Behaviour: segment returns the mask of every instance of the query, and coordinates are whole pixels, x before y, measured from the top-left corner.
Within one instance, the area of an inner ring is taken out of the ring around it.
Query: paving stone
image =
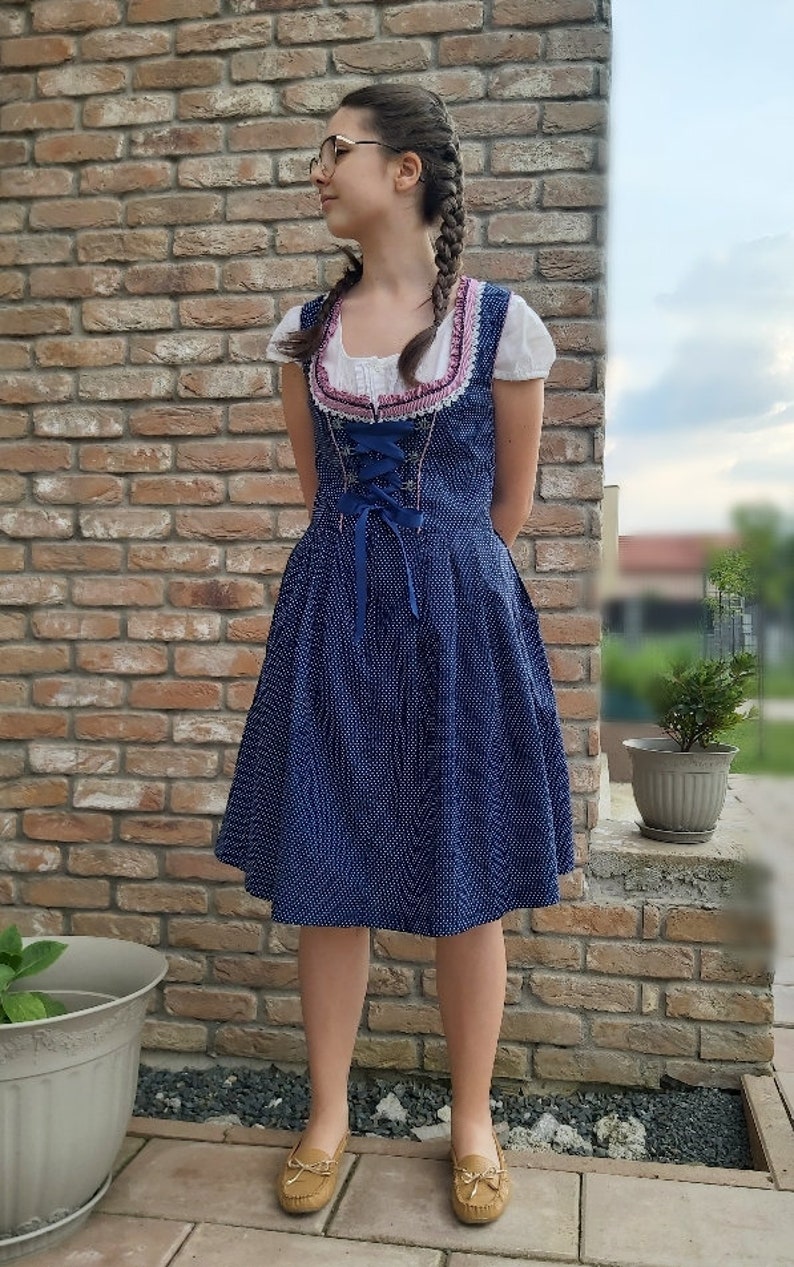
[[[50,1250],[25,1257],[19,1261],[26,1267],[166,1267],[191,1231],[191,1223],[170,1220],[116,1216],[92,1212],[84,1224],[70,1237],[53,1246]]]
[[[774,1017],[775,1025],[790,1028],[794,1027],[794,985],[775,984],[773,988],[774,1010]]]
[[[781,1072],[775,1071],[775,1079],[780,1090],[789,1115],[794,1123],[794,1072]],[[792,1234],[794,1239],[794,1230]]]
[[[518,1260],[514,1257],[507,1258],[499,1256],[464,1253],[452,1253],[448,1260],[447,1267],[520,1267],[562,1267],[571,1259],[543,1259],[522,1257]],[[579,1263],[578,1256],[572,1260],[575,1265]]]
[[[512,1200],[499,1218],[488,1224],[473,1226],[462,1224],[455,1215],[450,1202],[451,1162],[416,1158],[362,1155],[326,1231],[326,1236],[424,1246],[435,1246],[449,1250],[477,1250],[489,1254],[528,1255],[577,1262],[579,1174],[559,1171],[546,1171],[511,1167]]]
[[[116,1179],[98,1207],[106,1213],[133,1214],[184,1219],[194,1223],[210,1222],[280,1230],[293,1230],[296,1217],[281,1210],[275,1192],[275,1182],[289,1149],[175,1140],[151,1139]],[[315,1233],[320,1232],[328,1219],[330,1206],[316,1212],[299,1216],[302,1230]],[[340,1179],[341,1184],[355,1160],[346,1153],[343,1157]]]
[[[730,1188],[679,1182],[661,1182],[642,1178],[584,1174],[582,1263],[615,1267],[715,1267],[791,1267],[794,1260],[794,1192]]]
[[[442,1267],[443,1253],[439,1250],[328,1239],[324,1237],[217,1225],[201,1225],[195,1229],[170,1267],[262,1267],[266,1264],[278,1263],[279,1267],[398,1267]],[[513,1259],[510,1267],[517,1267]]]
[[[794,1073],[794,1030],[775,1026],[773,1030],[774,1053],[773,1060],[773,1067],[775,1071],[790,1072]]]

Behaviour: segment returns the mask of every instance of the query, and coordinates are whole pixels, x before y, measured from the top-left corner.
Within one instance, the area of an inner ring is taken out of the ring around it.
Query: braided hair
[[[408,84],[381,83],[367,86],[348,93],[338,105],[366,111],[375,137],[401,150],[412,150],[421,157],[424,180],[420,187],[423,193],[420,209],[423,223],[430,224],[440,218],[440,230],[434,244],[437,275],[432,291],[433,321],[403,347],[398,360],[398,372],[410,386],[417,386],[416,368],[433,341],[447,310],[449,297],[458,275],[465,234],[465,212],[463,190],[463,172],[458,134],[444,102],[437,94],[421,87]],[[295,360],[308,361],[320,347],[328,318],[338,298],[357,284],[363,275],[363,261],[349,246],[341,246],[349,261],[346,270],[325,297],[315,325],[285,336],[275,344],[281,352]]]

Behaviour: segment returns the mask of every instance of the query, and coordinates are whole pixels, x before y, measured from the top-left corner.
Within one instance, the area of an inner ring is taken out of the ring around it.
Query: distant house
[[[608,485],[604,491],[603,551],[600,590],[604,632],[622,633],[634,641],[647,633],[669,633],[702,629],[704,622],[703,598],[711,590],[706,579],[712,555],[717,550],[739,545],[737,534],[716,532],[619,535],[617,531],[618,485]]]

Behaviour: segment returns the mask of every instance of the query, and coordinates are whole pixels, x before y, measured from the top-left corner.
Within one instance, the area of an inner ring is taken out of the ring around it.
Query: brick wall
[[[305,167],[341,94],[376,77],[421,81],[447,99],[462,136],[469,214],[465,272],[512,286],[545,318],[559,353],[550,378],[534,510],[512,551],[540,614],[564,727],[581,868],[562,882],[566,899],[582,898],[589,832],[597,820],[600,615],[592,581],[600,558],[604,355],[604,177],[609,24],[608,0],[427,0],[404,4],[261,0],[7,0],[0,7],[2,86],[0,161],[3,308],[0,317],[2,737],[0,921],[17,920],[25,932],[110,934],[168,948],[172,967],[147,1033],[152,1047],[303,1058],[294,958],[295,930],[274,925],[212,852],[285,561],[308,522],[278,401],[278,371],[262,357],[271,328],[288,307],[326,289],[337,277],[341,256],[318,214]],[[441,1060],[431,1038],[419,1052],[417,1030],[439,1033],[432,972],[416,966],[433,945],[385,931],[373,946],[372,1001],[358,1062],[409,1064]],[[567,970],[571,953],[557,937],[532,937],[551,966]],[[526,1070],[525,1034],[505,1048],[510,1069]],[[509,917],[505,928],[521,938],[537,929],[526,911]],[[514,1002],[523,991],[521,967],[510,975]]]

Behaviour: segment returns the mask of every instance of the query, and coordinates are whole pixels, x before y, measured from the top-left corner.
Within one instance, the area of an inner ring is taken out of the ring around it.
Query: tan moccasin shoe
[[[301,1148],[301,1139],[291,1150],[278,1178],[276,1187],[279,1203],[284,1210],[293,1214],[314,1212],[326,1205],[333,1195],[337,1185],[340,1161],[350,1136],[350,1130],[347,1130],[332,1157],[318,1148]]]
[[[495,1220],[502,1212],[508,1203],[511,1191],[510,1180],[501,1146],[494,1130],[493,1135],[499,1160],[498,1166],[490,1159],[478,1154],[470,1154],[458,1159],[452,1147],[453,1178],[451,1196],[453,1209],[459,1220],[465,1223],[486,1223]]]

